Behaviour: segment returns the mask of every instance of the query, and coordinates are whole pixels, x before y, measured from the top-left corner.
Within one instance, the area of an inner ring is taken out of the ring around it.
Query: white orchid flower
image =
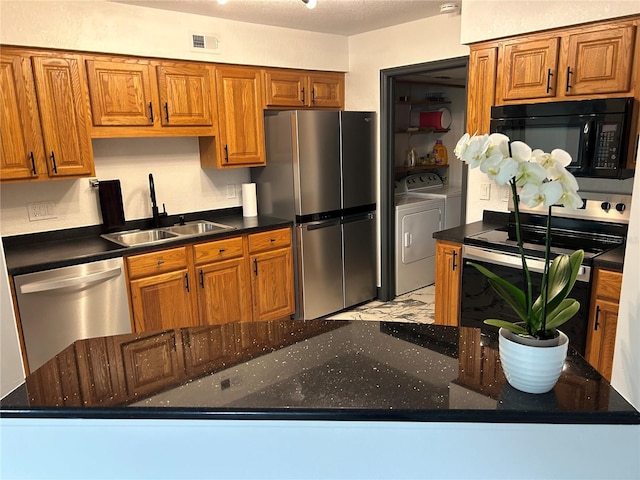
[[[520,193],[520,200],[526,205],[530,207],[536,207],[542,202],[546,208],[556,203],[563,195],[563,189],[561,183],[552,181],[541,184],[543,185],[525,184]]]
[[[458,141],[454,149],[454,154],[458,159],[462,160],[469,143],[471,136],[466,132]]]
[[[555,149],[550,153],[546,153],[539,149],[537,149],[532,152],[532,160],[537,162],[541,164],[547,170],[556,166],[557,165],[564,167],[568,166],[571,162],[571,157],[568,152],[561,149]]]
[[[517,161],[510,157],[503,157],[499,152],[484,160],[480,166],[480,170],[499,185],[506,185],[516,174],[518,172],[519,166]]]
[[[578,209],[582,207],[584,202],[580,196],[574,191],[564,191],[561,197],[558,201],[558,203],[563,205],[568,208],[574,209],[574,210]]]
[[[481,136],[477,136],[471,137],[462,155],[461,160],[462,160],[469,164],[470,168],[478,167],[486,158],[486,155],[489,144],[487,135],[483,135]]]
[[[549,179],[559,182],[563,186],[563,190],[567,191],[578,192],[579,186],[575,178],[566,168],[561,165],[556,163],[551,167],[547,171],[547,175]]]
[[[547,173],[543,166],[535,162],[528,162],[524,161],[519,163],[519,169],[516,175],[516,182],[519,187],[529,183],[537,185],[541,185],[547,177]]]
[[[520,141],[515,141],[511,143],[511,157],[515,159],[516,161],[521,162],[528,162],[531,158],[532,153],[532,149],[525,143]]]
[[[509,157],[509,143],[510,139],[506,135],[498,133],[494,133],[488,136],[489,146],[487,152],[487,157],[490,157],[494,155],[499,154],[503,157]]]

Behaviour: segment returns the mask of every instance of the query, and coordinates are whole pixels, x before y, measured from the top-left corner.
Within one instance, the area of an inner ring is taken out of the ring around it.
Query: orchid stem
[[[548,290],[548,277],[551,236],[551,226],[552,204],[548,208],[548,213],[546,225],[545,250],[545,261],[541,289],[542,301],[542,315],[541,332],[544,337],[546,330],[546,325]]]
[[[529,334],[533,334],[530,323],[532,306],[532,286],[530,273],[526,262],[521,232],[521,227],[519,209],[518,205],[519,201],[517,193],[516,180],[512,179],[510,182],[514,204],[514,211],[516,226],[516,238],[519,251],[522,261],[522,265],[525,277],[527,288],[526,294],[527,310],[527,317],[528,321],[526,326]]]

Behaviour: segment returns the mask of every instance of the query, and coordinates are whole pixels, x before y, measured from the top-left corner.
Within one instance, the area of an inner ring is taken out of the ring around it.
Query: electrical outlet
[[[29,221],[36,221],[49,219],[56,218],[55,211],[55,203],[52,201],[47,201],[43,202],[27,203],[28,215]]]
[[[233,184],[227,184],[227,199],[231,199],[236,198],[236,192],[235,185]]]
[[[506,203],[507,201],[508,203],[509,199],[511,191],[509,187],[502,187],[501,190],[501,201]]]
[[[490,200],[491,183],[484,183],[480,185],[480,200]]]

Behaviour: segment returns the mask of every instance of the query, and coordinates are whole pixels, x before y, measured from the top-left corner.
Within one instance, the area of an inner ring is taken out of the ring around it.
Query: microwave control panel
[[[598,135],[593,167],[596,169],[615,169],[619,165],[621,152],[619,151],[620,145],[620,125],[617,123],[604,123],[601,128]]]

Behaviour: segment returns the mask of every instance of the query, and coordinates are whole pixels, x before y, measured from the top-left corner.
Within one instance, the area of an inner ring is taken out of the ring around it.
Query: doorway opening
[[[397,244],[395,190],[396,184],[409,176],[426,173],[435,174],[447,185],[461,187],[461,200],[460,222],[464,224],[466,196],[466,166],[452,155],[457,141],[465,131],[466,115],[468,56],[381,70],[380,144],[380,213],[381,285],[378,296],[381,301],[389,301],[396,297],[396,278],[403,273],[396,274]],[[433,155],[433,147],[438,140],[446,147],[448,160],[446,165]]]

